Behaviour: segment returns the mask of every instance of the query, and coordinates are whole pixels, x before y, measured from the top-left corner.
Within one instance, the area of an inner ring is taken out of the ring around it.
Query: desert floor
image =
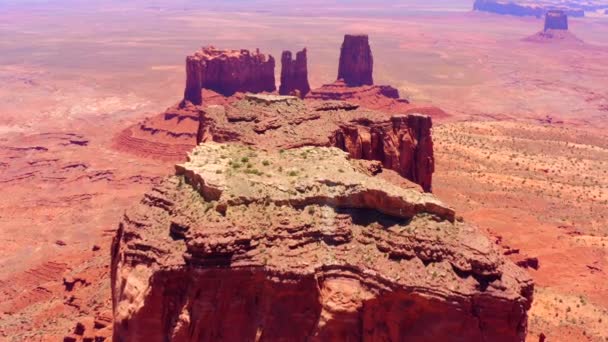
[[[49,5],[0,4],[0,182],[0,341],[54,341],[66,334],[81,317],[110,317],[109,245],[121,213],[158,179],[172,171],[172,165],[117,152],[111,148],[112,137],[126,127],[179,101],[184,85],[183,58],[201,44],[226,48],[257,48],[276,57],[285,49],[308,48],[310,79],[313,87],[335,80],[342,34],[362,31],[370,35],[375,62],[375,83],[395,85],[405,98],[435,104],[453,116],[435,123],[434,135],[437,166],[433,192],[497,241],[514,261],[538,258],[539,268],[529,270],[537,285],[529,322],[529,340],[536,340],[542,332],[551,341],[608,341],[608,67],[608,18],[571,19],[571,32],[586,42],[543,43],[522,41],[542,28],[542,20],[468,12],[468,1],[449,2],[430,8],[417,0],[411,8],[359,7],[345,8],[315,1],[294,9],[269,0],[270,5],[253,5],[245,11],[229,5],[190,6],[186,2],[169,6],[94,2],[63,9]]]

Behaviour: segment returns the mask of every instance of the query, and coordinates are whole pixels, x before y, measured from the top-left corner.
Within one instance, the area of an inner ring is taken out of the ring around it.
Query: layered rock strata
[[[432,192],[432,175],[434,171],[433,143],[431,135],[432,119],[427,116],[415,114],[411,115],[397,115],[392,117],[390,121],[376,123],[365,120],[356,121],[341,125],[330,139],[333,145],[349,153],[351,157],[358,159],[381,161],[384,167],[396,171],[404,177],[420,185],[427,192]]]
[[[348,152],[352,158],[379,161],[384,168],[396,171],[402,176],[419,185],[426,191],[432,191],[432,175],[434,171],[433,146],[431,136],[432,121],[429,116],[417,114],[391,116],[381,112],[364,109],[355,104],[341,101],[303,101],[295,97],[264,95],[247,95],[243,100],[233,102],[229,105],[209,107],[201,116],[197,142],[241,142],[248,145],[274,150],[289,149],[305,146],[334,146]]]
[[[254,53],[247,50],[222,50],[211,47],[205,47],[187,58],[187,71],[192,74],[187,75],[188,84],[186,92],[187,96],[193,94],[199,79],[201,80],[201,87],[212,90],[226,96],[230,96],[237,92],[272,92],[276,90],[275,79],[275,61],[273,57],[262,54],[257,49]]]
[[[141,202],[125,214],[112,246],[112,285],[114,312],[114,341],[322,341],[343,340],[490,341],[524,341],[533,288],[530,278],[519,268],[504,259],[491,243],[474,228],[456,220],[454,212],[431,195],[400,187],[374,175],[363,161],[348,160],[346,153],[334,148],[309,147],[282,152],[266,152],[233,144],[206,143],[199,146],[190,154],[189,162],[176,166],[176,176],[170,177],[144,196]]]
[[[282,55],[281,83],[279,89],[279,94],[284,95],[295,95],[304,98],[310,91],[310,87],[308,79],[307,56],[307,50],[305,49],[296,53],[296,57],[294,61],[291,51],[284,51]]]
[[[354,86],[373,85],[373,57],[369,43],[369,39],[367,35],[345,35],[341,49],[338,74],[338,80],[343,80],[349,86]]]

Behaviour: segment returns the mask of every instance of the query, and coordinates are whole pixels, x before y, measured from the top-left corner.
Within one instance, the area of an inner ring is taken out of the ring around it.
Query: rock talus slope
[[[382,176],[373,172],[369,162],[348,159],[347,154],[335,148],[307,147],[281,152],[267,152],[234,144],[204,143],[195,148],[186,163],[176,166],[176,175],[168,178],[144,196],[142,201],[124,215],[112,247],[112,281],[114,316],[114,341],[342,341],[346,340],[487,341],[524,341],[528,311],[532,299],[533,285],[525,272],[503,258],[491,242],[471,227],[455,219],[455,213],[430,194],[397,186]]]

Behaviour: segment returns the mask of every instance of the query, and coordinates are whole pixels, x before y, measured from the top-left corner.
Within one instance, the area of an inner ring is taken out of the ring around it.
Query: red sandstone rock
[[[528,42],[549,43],[556,42],[582,45],[584,42],[569,31],[568,30],[568,18],[566,12],[559,10],[549,10],[545,16],[545,20],[544,29],[536,34],[526,38],[523,40]]]
[[[195,105],[202,105],[202,85],[203,87],[201,61],[197,58],[193,56],[188,56],[186,59],[186,85],[184,97],[184,101],[188,101]]]
[[[423,191],[432,192],[432,176],[434,169],[433,144],[431,134],[432,121],[430,117],[421,115],[397,115],[392,117],[390,122],[373,123],[367,120],[361,120],[342,125],[331,138],[332,145],[349,152],[350,156],[357,159],[372,160],[382,161],[383,166],[396,171],[404,177],[422,186]]]
[[[385,168],[397,171],[401,176],[419,185],[427,192],[432,191],[432,175],[434,171],[433,144],[430,134],[431,118],[421,114],[395,115],[388,121],[386,113],[367,110],[346,102],[332,101],[303,101],[295,97],[286,97],[267,95],[248,95],[244,99],[225,106],[214,106],[201,113],[197,142],[238,142],[271,150],[288,149],[304,146],[335,146],[350,153],[351,158],[380,161]]]
[[[296,53],[296,59],[292,60],[292,54],[289,50],[283,52],[281,61],[282,65],[281,74],[281,84],[279,88],[279,93],[282,95],[294,95],[297,93],[299,97],[305,97],[310,91],[310,86],[308,81],[307,58],[307,50],[305,49]]]
[[[114,341],[316,341],[373,340],[396,341],[524,341],[533,286],[525,272],[505,259],[492,243],[474,228],[454,220],[454,213],[431,195],[389,184],[385,180],[360,171],[356,163],[336,148],[306,148],[282,152],[266,152],[232,144],[205,143],[193,150],[189,162],[176,167],[178,176],[169,178],[144,196],[141,202],[125,214],[112,246],[112,284],[114,311]]]
[[[567,14],[560,10],[551,10],[546,13],[545,18],[545,22],[544,29],[545,31],[552,30],[568,30],[568,19]]]
[[[366,35],[345,35],[343,44],[342,44],[339,64],[338,79],[342,79],[349,86],[373,85],[373,59],[368,36]]]
[[[192,63],[200,62],[202,88],[209,89],[226,96],[230,96],[237,92],[251,92],[255,93],[264,92],[272,92],[276,90],[274,70],[275,68],[275,61],[273,57],[262,54],[257,51],[253,53],[248,50],[220,50],[213,47],[205,47],[187,58]],[[195,92],[194,89],[198,82],[198,75],[188,75],[189,82],[187,88],[188,97]],[[198,67],[190,66],[187,71],[197,73]]]

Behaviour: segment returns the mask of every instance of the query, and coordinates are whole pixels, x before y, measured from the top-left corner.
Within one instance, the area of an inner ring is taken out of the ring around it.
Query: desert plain
[[[74,329],[76,323],[94,318],[96,329],[107,329],[112,319],[109,272],[110,243],[121,214],[172,169],[174,163],[141,157],[114,148],[114,137],[127,127],[156,114],[183,97],[184,57],[199,46],[256,49],[279,57],[282,50],[307,48],[311,87],[334,81],[341,39],[344,33],[369,33],[374,54],[376,83],[394,85],[406,99],[438,106],[450,115],[434,119],[433,137],[436,162],[433,192],[459,212],[466,221],[480,227],[511,259],[527,269],[535,283],[534,302],[529,314],[528,340],[534,341],[545,335],[548,341],[608,341],[608,61],[608,18],[570,18],[570,32],[583,41],[538,42],[524,40],[542,29],[542,19],[471,12],[472,3],[460,0],[431,6],[420,0],[400,7],[388,2],[354,4],[311,2],[290,6],[274,1],[193,4],[189,2],[67,2],[59,4],[0,2],[0,235],[0,341],[57,341]]]

